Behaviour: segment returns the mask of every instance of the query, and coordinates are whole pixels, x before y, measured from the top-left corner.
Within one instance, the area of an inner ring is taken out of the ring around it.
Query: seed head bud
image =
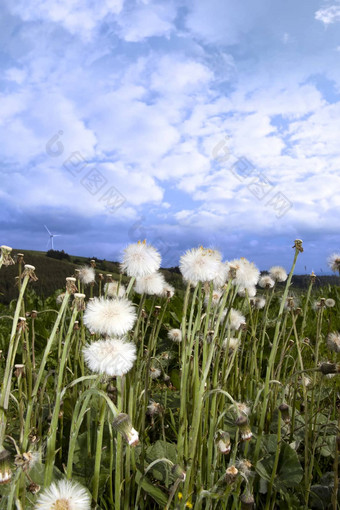
[[[38,313],[37,310],[32,310],[30,314],[30,317],[33,319],[37,318]]]
[[[180,465],[176,464],[172,467],[171,471],[172,473],[176,478],[176,479],[180,479],[181,481],[185,481],[186,477],[186,473]]]
[[[287,404],[284,403],[279,406],[279,410],[281,413],[282,418],[284,422],[286,424],[290,422],[289,407]]]
[[[231,447],[230,436],[229,432],[219,431],[217,435],[217,439],[218,439],[217,443],[217,447],[221,454],[226,455],[230,453]]]
[[[235,423],[238,427],[240,432],[241,440],[244,441],[250,440],[252,437],[252,432],[249,426],[247,417],[245,415],[241,415],[236,419]]]
[[[91,259],[90,262],[91,267],[95,268],[96,266],[96,260],[95,259]]]
[[[154,313],[155,316],[158,316],[160,312],[161,308],[161,306],[157,306],[159,305],[155,306]]]
[[[106,273],[106,278],[107,282],[111,282],[113,281],[112,276],[112,274],[108,273],[107,275]]]
[[[120,413],[113,421],[113,427],[120,433],[121,433],[124,438],[130,446],[136,446],[139,442],[139,437],[138,433],[132,426],[130,416],[124,413]]]
[[[242,494],[240,499],[241,501],[241,510],[252,510],[254,507],[255,501],[253,496],[248,490],[243,494]]]
[[[75,321],[74,326],[73,330],[74,329],[76,331],[80,329],[79,325],[79,321]]]
[[[23,331],[25,330],[27,325],[26,322],[26,318],[24,317],[19,317],[18,323],[17,326],[17,331]]]
[[[10,466],[10,454],[7,450],[3,449],[0,453],[0,486],[4,484],[6,484],[10,482],[12,476],[12,472]]]
[[[334,363],[324,362],[323,364],[322,362],[319,368],[320,372],[325,375],[329,374],[333,374],[340,373],[340,364]]]
[[[99,280],[104,280],[104,277],[103,273],[99,273],[98,276]]]
[[[313,270],[312,273],[310,275],[310,279],[312,284],[314,284],[316,280],[316,276]]]
[[[18,264],[25,264],[24,259],[24,254],[22,253],[18,253],[17,256],[17,260]]]

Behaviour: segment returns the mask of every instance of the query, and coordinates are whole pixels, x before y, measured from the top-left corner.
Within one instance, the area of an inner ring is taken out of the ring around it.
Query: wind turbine
[[[51,249],[54,250],[53,238],[57,236],[61,236],[58,234],[52,234],[49,229],[48,229],[46,225],[44,225],[50,237],[49,242],[48,240],[47,246],[48,248],[48,244],[51,243]]]

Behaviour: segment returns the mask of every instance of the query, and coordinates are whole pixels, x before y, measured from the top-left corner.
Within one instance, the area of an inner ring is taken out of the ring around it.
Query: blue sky
[[[218,0],[174,1],[86,0],[4,0],[0,20],[0,56],[1,216],[0,223],[1,243],[24,249],[45,250],[48,238],[44,225],[62,236],[55,239],[55,248],[74,254],[117,260],[126,243],[146,238],[161,250],[164,266],[176,265],[181,252],[190,247],[201,245],[220,249],[226,259],[244,256],[255,262],[263,270],[276,263],[289,268],[294,238],[303,238],[305,250],[298,263],[298,272],[327,272],[326,256],[340,249],[339,222],[340,214],[340,1]]]

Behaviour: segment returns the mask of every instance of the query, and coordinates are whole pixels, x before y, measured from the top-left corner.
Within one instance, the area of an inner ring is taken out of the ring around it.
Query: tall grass
[[[262,308],[229,279],[218,297],[212,283],[187,284],[185,291],[159,296],[137,295],[134,290],[134,278],[128,279],[125,294],[135,305],[136,321],[126,338],[137,346],[136,361],[125,375],[114,377],[90,372],[84,359],[83,348],[101,338],[83,325],[84,310],[90,297],[105,293],[101,282],[83,286],[79,280],[72,286],[69,281],[60,305],[55,305],[55,295],[46,300],[43,308],[32,312],[32,295],[29,289],[34,272],[17,264],[19,282],[16,301],[1,308],[0,333],[2,340],[0,414],[0,508],[35,508],[39,495],[55,481],[62,479],[78,482],[90,491],[93,507],[100,509],[132,509],[183,508],[206,509],[289,508],[338,509],[340,504],[338,487],[339,431],[339,351],[327,341],[329,334],[340,329],[339,288],[328,286],[322,295],[313,288],[315,279],[312,275],[306,295],[294,295],[291,283],[296,261],[302,250],[302,243],[295,242],[291,270],[284,286],[257,291],[266,301]],[[181,343],[172,342],[167,333],[175,327],[181,331]],[[235,309],[244,317],[236,327],[232,320]],[[335,299],[335,306],[327,305],[326,298]]]

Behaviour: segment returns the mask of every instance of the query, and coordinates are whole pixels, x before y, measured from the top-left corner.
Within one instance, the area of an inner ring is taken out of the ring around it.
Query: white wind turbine
[[[44,225],[50,237],[49,242],[48,240],[47,246],[47,248],[50,242],[51,244],[51,249],[54,250],[53,238],[61,235],[59,234],[52,234],[49,229],[48,229],[46,225]]]

